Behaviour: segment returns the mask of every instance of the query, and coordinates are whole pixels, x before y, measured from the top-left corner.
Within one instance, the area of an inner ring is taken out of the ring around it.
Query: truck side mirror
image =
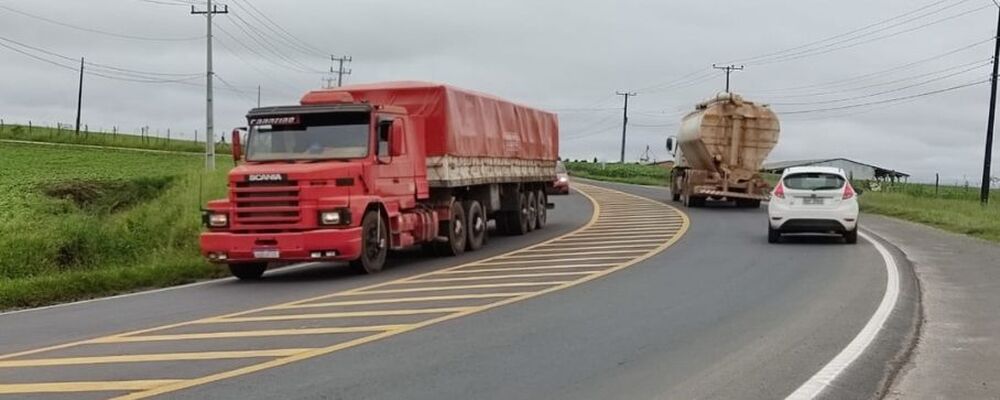
[[[667,150],[672,152],[674,149],[674,139],[673,137],[669,137],[666,141],[666,148]]]
[[[231,149],[234,165],[238,165],[239,161],[241,161],[243,157],[243,151],[241,141],[241,128],[235,128],[232,132]]]
[[[404,138],[403,119],[397,119],[393,121],[390,133],[389,144],[389,152],[391,157],[395,157],[403,155],[404,143]]]

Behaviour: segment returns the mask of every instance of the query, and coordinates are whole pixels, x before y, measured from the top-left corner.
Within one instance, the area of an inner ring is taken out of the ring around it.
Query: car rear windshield
[[[844,178],[839,175],[830,173],[796,173],[788,175],[784,178],[783,183],[786,188],[800,190],[832,190],[842,188],[846,182]]]

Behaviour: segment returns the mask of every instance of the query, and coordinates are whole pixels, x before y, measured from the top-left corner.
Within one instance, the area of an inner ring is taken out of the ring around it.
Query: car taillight
[[[850,183],[845,184],[842,200],[847,200],[852,198],[856,195]]]
[[[784,189],[783,185],[780,181],[776,186],[772,194],[775,197],[783,199],[785,198]]]

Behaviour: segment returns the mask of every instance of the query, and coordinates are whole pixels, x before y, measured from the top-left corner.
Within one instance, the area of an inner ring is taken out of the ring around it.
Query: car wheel
[[[855,244],[857,243],[858,233],[857,228],[856,226],[854,230],[848,231],[843,234],[844,239],[847,244]]]
[[[781,239],[781,235],[780,231],[775,229],[769,225],[768,228],[768,243],[779,243]]]

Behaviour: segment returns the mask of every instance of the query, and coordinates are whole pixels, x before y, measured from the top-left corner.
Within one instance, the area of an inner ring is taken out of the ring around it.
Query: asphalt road
[[[164,398],[442,399],[781,398],[792,392],[842,350],[868,321],[882,298],[887,279],[881,256],[865,241],[851,247],[827,238],[797,239],[779,246],[766,244],[764,210],[717,209],[685,210],[691,222],[686,231],[658,232],[644,228],[615,234],[644,252],[643,240],[664,244],[665,250],[645,259],[646,253],[626,254],[633,259],[612,259],[608,264],[584,266],[595,273],[549,293],[527,293],[523,300],[476,309],[439,322],[319,355],[170,392]],[[243,359],[212,358],[203,362],[176,364],[157,362],[82,364],[78,366],[31,364],[30,360],[55,356],[42,352],[12,359],[29,360],[28,367],[3,366],[3,355],[144,328],[187,321],[367,287],[471,262],[476,269],[489,268],[490,262],[476,260],[522,248],[544,239],[559,236],[593,221],[590,203],[579,194],[557,199],[547,229],[522,237],[495,238],[485,250],[458,258],[428,258],[414,252],[396,256],[395,267],[378,276],[358,276],[332,266],[311,266],[272,272],[264,282],[250,284],[228,280],[155,293],[0,316],[0,386],[71,380],[75,382],[161,379],[164,371],[181,380],[252,365]],[[903,340],[881,340],[852,370],[829,394],[839,398],[869,398],[879,389]],[[204,351],[185,341],[126,343],[112,342],[53,351],[61,361],[96,354],[150,354]],[[661,189],[606,185],[653,199],[635,207],[663,214],[666,195]],[[267,347],[295,350],[320,346],[316,336],[271,337]],[[626,210],[624,197],[605,197],[606,230],[636,222],[611,215]],[[101,398],[128,393],[124,390],[81,393],[11,394],[11,398]],[[912,326],[902,319],[883,334],[904,336]],[[282,328],[303,329],[303,321],[280,321]],[[245,350],[222,340],[215,351]],[[260,316],[229,324],[254,324]],[[575,240],[601,250],[600,242]],[[628,246],[608,239],[611,248]],[[592,253],[575,246],[573,252]],[[535,262],[531,256],[514,256]],[[608,238],[595,233],[591,239]],[[573,256],[558,254],[554,260]]]

